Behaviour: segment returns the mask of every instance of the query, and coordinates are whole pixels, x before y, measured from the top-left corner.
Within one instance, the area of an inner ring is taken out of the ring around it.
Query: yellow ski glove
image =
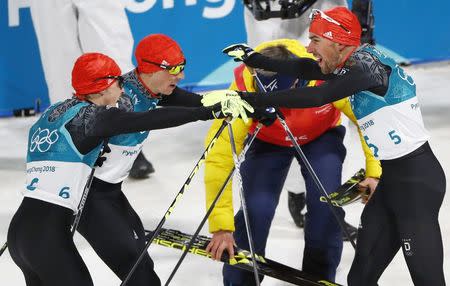
[[[250,57],[255,51],[247,45],[242,43],[240,44],[234,44],[227,47],[222,50],[222,52],[233,58],[236,62],[244,61]]]
[[[226,116],[231,116],[234,120],[234,118],[241,117],[246,124],[248,120],[247,112],[251,113],[255,112],[254,111],[253,107],[244,100],[240,98],[237,92],[232,90],[217,90],[204,95],[201,101],[204,106],[212,106],[220,102],[221,112]]]

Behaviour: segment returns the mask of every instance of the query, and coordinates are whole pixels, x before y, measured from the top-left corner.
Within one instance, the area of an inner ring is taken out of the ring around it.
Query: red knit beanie
[[[361,26],[356,15],[351,12],[347,7],[336,7],[323,12],[313,9],[311,16],[311,20],[309,32],[313,33],[337,43],[352,46],[359,46],[362,31]]]
[[[72,85],[75,91],[75,96],[83,100],[86,95],[100,92],[110,87],[115,80],[107,77],[121,76],[121,71],[119,67],[112,58],[100,53],[85,53],[78,58],[75,63],[72,72]]]
[[[157,72],[163,69],[157,65],[162,64],[168,66],[175,66],[185,61],[185,58],[179,45],[174,40],[167,36],[162,34],[154,34],[147,36],[139,42],[136,48],[135,55],[137,62],[139,72],[148,73]],[[146,62],[147,60],[156,64]]]

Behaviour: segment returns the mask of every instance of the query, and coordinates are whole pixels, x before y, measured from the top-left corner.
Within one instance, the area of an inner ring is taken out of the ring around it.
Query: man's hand
[[[244,100],[239,97],[231,97],[221,102],[222,111],[225,115],[230,116],[232,116],[233,119],[239,117],[247,124],[248,120],[247,112],[251,113],[255,112],[254,111],[253,107]]]
[[[232,90],[228,90],[224,89],[226,90],[216,90],[203,95],[201,102],[205,107],[216,105],[214,104],[220,103],[230,97],[239,97],[239,95],[236,91]]]
[[[104,156],[105,153],[109,153],[112,151],[107,143],[106,145],[104,145],[103,149],[100,155],[97,159],[95,163],[94,162],[94,166],[102,167],[103,163],[107,160],[106,156]]]
[[[283,119],[285,118],[279,110],[272,107],[267,107],[269,108],[255,108],[254,113],[248,116],[258,121],[267,127],[271,125],[276,121],[278,117],[276,116],[278,115]]]
[[[251,55],[255,53],[255,51],[247,45],[242,43],[240,44],[234,44],[227,47],[222,50],[222,52],[233,58],[235,62],[239,62],[247,60]]]
[[[221,230],[214,233],[213,234],[212,238],[206,249],[207,252],[211,254],[213,260],[219,260],[219,262],[224,250],[227,250],[228,253],[230,258],[235,256],[234,255],[234,249],[235,241],[233,235],[231,231],[227,231]]]
[[[234,118],[241,117],[246,124],[248,120],[247,112],[251,113],[255,112],[254,111],[253,107],[244,100],[238,95],[236,91],[230,90],[220,90],[211,92],[203,96],[202,103],[205,107],[213,106],[218,103],[220,103],[221,113],[226,116],[231,116],[234,120]],[[221,118],[220,113],[217,117],[217,111],[213,111],[213,113],[216,118]]]
[[[370,177],[368,177],[359,183],[359,188],[362,193],[363,191],[362,198],[362,203],[365,204],[368,202],[375,191],[379,181],[379,179]]]

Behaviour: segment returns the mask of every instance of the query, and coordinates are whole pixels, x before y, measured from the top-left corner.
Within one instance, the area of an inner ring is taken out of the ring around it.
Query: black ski
[[[265,275],[296,285],[305,286],[321,286],[325,285],[330,286],[341,285],[326,280],[318,279],[301,271],[269,259],[259,255],[257,255],[257,261],[256,261],[259,273]],[[162,229],[153,242],[153,243],[167,247],[183,250],[187,247],[192,235],[181,232],[177,230],[167,229]],[[234,257],[230,260],[225,250],[221,260],[223,262],[238,268],[253,272],[253,262],[252,257],[249,251],[237,248]],[[189,252],[193,254],[207,257],[211,257],[206,253],[206,248],[210,241],[210,237],[199,235],[190,249]]]
[[[349,179],[343,184],[335,191],[331,193],[329,193],[329,197],[333,205],[337,207],[342,207],[357,201],[362,198],[363,195],[368,195],[370,190],[361,191],[358,184],[365,179],[365,169],[361,169],[357,172]],[[327,199],[323,196],[321,196],[320,199],[321,202],[327,202]]]

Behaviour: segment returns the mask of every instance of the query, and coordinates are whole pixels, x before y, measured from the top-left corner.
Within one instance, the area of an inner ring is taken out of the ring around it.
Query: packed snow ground
[[[200,122],[165,130],[152,132],[144,148],[144,152],[154,165],[157,172],[145,180],[126,180],[123,190],[142,219],[146,228],[150,229],[155,227],[181,187],[203,151],[203,138],[209,128],[210,122]],[[450,87],[450,63],[440,63],[439,64],[414,66],[406,69],[415,79],[426,126],[431,134],[431,146],[443,166],[448,177],[450,173],[450,97],[448,91]],[[5,241],[9,223],[21,200],[19,193],[25,182],[25,156],[27,131],[36,118],[9,118],[0,120],[0,242],[2,246]],[[297,164],[295,162],[286,183],[272,227],[267,248],[267,257],[297,268],[301,266],[304,241],[302,229],[296,228],[288,212],[287,205],[287,190],[300,190],[303,186]],[[199,171],[194,178],[190,188],[185,194],[166,223],[165,227],[177,229],[192,234],[205,213],[203,171]],[[221,285],[221,264],[205,258],[188,254],[171,285],[193,285],[200,286]],[[96,255],[88,244],[80,235],[75,235],[76,244],[88,267],[96,285],[119,285],[120,281],[115,276]],[[156,264],[156,270],[164,283],[182,252],[152,244],[149,250]],[[380,280],[380,285],[412,285],[406,265],[400,251]],[[348,153],[342,178],[346,178],[363,165],[362,155],[354,127],[349,127],[346,140]],[[12,260],[7,251],[0,258],[0,285],[16,286],[25,285],[22,273]],[[447,194],[440,212],[440,220],[444,243],[445,269],[446,281],[450,281],[450,248],[450,198]],[[354,251],[350,244],[346,243],[337,276],[337,283],[346,284],[346,277],[353,259]],[[353,224],[357,225],[363,206],[358,203],[346,207],[347,220]],[[289,284],[266,277],[262,285],[287,285]],[[239,207],[238,194],[235,192],[235,210]],[[207,225],[202,229],[202,234],[208,234]]]

